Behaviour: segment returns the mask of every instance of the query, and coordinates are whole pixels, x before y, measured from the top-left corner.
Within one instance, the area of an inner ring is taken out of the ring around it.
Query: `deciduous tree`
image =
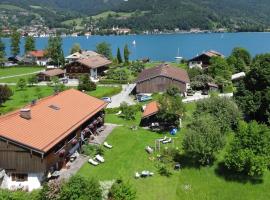
[[[265,125],[261,125],[254,121],[249,124],[243,121],[240,124],[228,151],[225,157],[225,166],[230,169],[238,173],[244,174],[250,176],[262,176],[267,169],[270,163],[270,129]]]
[[[224,147],[225,143],[225,137],[221,132],[218,124],[215,120],[215,118],[208,114],[203,114],[194,118],[189,126],[187,131],[184,137],[183,143],[183,147],[185,151],[185,153],[195,161],[202,165],[207,165],[211,163],[215,158],[215,154]]]
[[[109,192],[109,196],[108,194],[109,199],[114,200],[135,200],[136,198],[136,192],[129,184],[125,183],[121,180],[117,180],[113,185]]]
[[[105,56],[106,57],[110,59],[112,59],[112,54],[111,45],[105,42],[104,42],[97,44],[96,48],[96,52],[100,54]]]
[[[81,50],[81,47],[79,43],[75,43],[74,45],[73,43],[72,49],[71,47],[70,54],[72,54],[78,52],[82,51]]]
[[[6,85],[0,85],[0,106],[12,96],[12,90]]]

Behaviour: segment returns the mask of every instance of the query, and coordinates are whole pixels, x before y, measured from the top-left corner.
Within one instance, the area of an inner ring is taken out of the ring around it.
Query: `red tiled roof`
[[[45,98],[37,102],[35,105],[27,107],[31,109],[31,119],[27,120],[20,117],[20,110],[14,112],[0,117],[0,137],[10,140],[28,147],[41,152],[47,152],[58,143],[79,127],[83,123],[108,105],[103,101],[93,97],[74,89],[70,89],[56,95]],[[60,109],[51,109],[52,105],[57,107]]]
[[[36,51],[31,51],[27,54],[29,54],[33,56],[38,58],[42,58],[45,57],[45,51],[43,50],[34,50]]]
[[[146,107],[143,113],[143,118],[149,117],[155,114],[159,111],[159,107],[158,102],[154,101],[146,105]]]
[[[163,76],[171,78],[185,83],[189,83],[190,81],[189,77],[187,73],[184,69],[173,67],[167,64],[161,64],[161,65],[151,68],[143,70],[139,75],[137,81],[136,81],[137,83],[142,82],[149,79],[160,76]]]

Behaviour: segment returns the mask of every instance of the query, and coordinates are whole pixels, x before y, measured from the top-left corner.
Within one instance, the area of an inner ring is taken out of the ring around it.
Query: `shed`
[[[51,78],[54,77],[63,78],[65,75],[65,70],[59,69],[51,69],[53,70],[49,70],[42,72],[41,71],[38,75],[37,73],[38,81],[51,81]]]

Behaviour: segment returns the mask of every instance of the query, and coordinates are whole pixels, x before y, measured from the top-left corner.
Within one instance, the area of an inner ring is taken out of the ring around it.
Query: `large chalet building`
[[[110,60],[103,56],[95,52],[91,51],[81,51],[83,52],[78,52],[70,55],[66,57],[67,62],[69,63],[65,66],[66,72],[66,76],[71,79],[77,79],[81,76],[85,74],[89,75],[92,81],[98,81],[99,77],[104,75],[104,71],[108,70],[108,66],[112,63]]]
[[[87,140],[91,134],[94,134],[98,127],[103,126],[104,120],[104,108],[108,105],[103,101],[73,89],[68,90],[40,100],[31,104],[23,109],[10,113],[0,117],[0,169],[2,169],[2,178],[0,178],[0,185],[5,188],[12,189],[22,189],[30,191],[40,187],[43,180],[47,178],[49,174],[56,172],[65,166],[72,154],[80,149],[83,142]]]
[[[178,87],[181,93],[185,94],[190,86],[190,80],[187,72],[183,69],[177,68],[178,67],[173,67],[167,64],[161,64],[161,65],[151,68],[143,70],[139,75],[136,81],[136,93],[154,93],[165,92],[169,87],[174,86]]]

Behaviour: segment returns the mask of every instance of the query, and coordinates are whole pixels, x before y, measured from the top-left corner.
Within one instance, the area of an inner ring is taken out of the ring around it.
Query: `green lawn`
[[[248,181],[247,182],[231,181],[227,180],[222,176],[217,175],[216,171],[217,167],[217,163],[211,167],[203,167],[199,169],[192,167],[185,167],[178,172],[174,170],[172,176],[168,178],[159,175],[156,166],[158,161],[152,160],[153,156],[146,153],[144,149],[147,145],[154,146],[155,139],[163,137],[163,135],[139,128],[136,132],[130,129],[130,125],[139,124],[140,113],[138,113],[136,120],[128,122],[112,114],[107,114],[106,118],[106,122],[115,123],[124,125],[123,127],[119,127],[114,130],[106,140],[114,147],[110,150],[105,150],[105,163],[95,167],[87,163],[79,170],[78,174],[87,177],[93,177],[102,180],[111,180],[120,178],[131,183],[136,190],[137,194],[139,200],[177,200],[181,199],[186,200],[214,200],[218,199],[225,200],[229,199],[246,200],[259,200],[270,199],[270,193],[267,192],[270,185],[270,172],[266,174],[262,183],[255,184]],[[134,172],[144,170],[149,170],[155,173],[154,177],[143,179],[134,179]],[[187,104],[187,113],[185,119],[184,126],[187,122],[195,108],[195,103]],[[178,134],[175,139],[175,146],[181,147],[181,142],[186,129],[184,128]]]
[[[40,71],[44,69],[44,67],[40,67],[36,66],[37,67],[12,67],[0,68],[0,78],[3,77],[17,75],[23,74],[32,73]]]
[[[11,86],[11,88],[13,92],[13,96],[1,106],[0,107],[0,114],[2,114],[15,110],[24,106],[25,105],[29,104],[32,100],[37,99],[38,99],[38,93],[36,89],[36,87],[28,87],[24,90],[21,91],[16,89],[16,86]],[[99,86],[98,85],[97,90],[87,93],[90,95],[95,97],[100,98],[104,96],[111,96],[120,92],[122,88],[118,87],[107,87]],[[44,86],[38,86],[40,89],[40,93],[42,97],[45,97],[53,94],[53,89],[52,87]]]
[[[17,83],[19,79],[23,78],[24,79],[27,81],[28,79],[29,78],[35,75],[32,75],[34,74],[30,75],[26,75],[14,77],[8,78],[0,79],[0,83]]]
[[[97,86],[97,89],[94,91],[92,91],[88,93],[89,95],[94,96],[98,98],[106,97],[110,97],[121,92],[122,89],[121,86],[117,87],[111,87]]]
[[[11,87],[13,91],[13,96],[6,102],[1,106],[0,107],[0,114],[3,114],[17,109],[23,107],[23,106],[28,104],[33,100],[38,98],[37,92],[36,91],[36,87],[28,87],[24,90],[17,90],[16,87]],[[53,88],[45,86],[40,87],[40,94],[44,97],[48,96],[53,94]]]
[[[158,65],[163,64],[163,62],[152,61],[152,62],[147,63],[145,64],[145,68],[149,68],[154,67]],[[181,68],[186,69],[187,69],[187,65],[185,64],[181,64],[174,62],[165,62],[168,64],[172,66]]]

